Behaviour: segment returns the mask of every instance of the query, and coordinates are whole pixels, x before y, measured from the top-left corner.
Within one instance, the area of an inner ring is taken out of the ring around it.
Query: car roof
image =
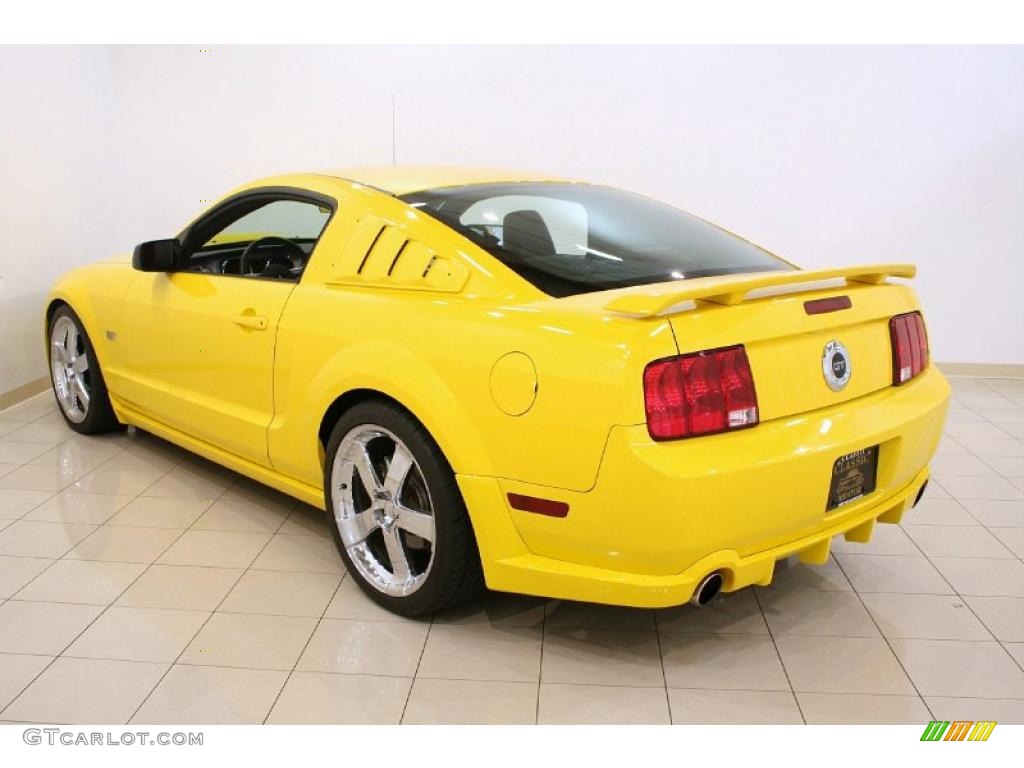
[[[565,181],[549,175],[495,168],[434,165],[430,166],[394,165],[390,166],[374,166],[334,169],[321,173],[359,183],[396,195],[401,195],[435,188],[488,183],[517,182]]]

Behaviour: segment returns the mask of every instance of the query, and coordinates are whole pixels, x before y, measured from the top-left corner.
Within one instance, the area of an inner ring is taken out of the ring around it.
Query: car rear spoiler
[[[679,304],[689,301],[701,301],[724,305],[733,305],[743,302],[755,290],[844,278],[847,283],[882,284],[889,277],[913,278],[917,268],[910,264],[873,264],[838,268],[737,274],[701,278],[628,289],[604,305],[605,310],[640,317],[651,317],[664,314]]]

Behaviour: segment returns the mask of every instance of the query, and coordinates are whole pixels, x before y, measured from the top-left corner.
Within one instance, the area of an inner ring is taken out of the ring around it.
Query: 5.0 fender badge
[[[822,360],[822,369],[825,380],[830,389],[837,392],[843,389],[848,383],[852,374],[852,369],[849,352],[843,344],[835,339],[825,344]]]

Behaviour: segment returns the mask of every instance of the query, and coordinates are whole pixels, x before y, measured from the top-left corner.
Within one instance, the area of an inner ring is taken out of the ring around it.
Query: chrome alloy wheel
[[[344,436],[335,454],[331,473],[333,512],[344,547],[352,563],[367,582],[384,594],[400,597],[415,593],[426,580],[432,565],[436,532],[432,501],[421,469],[407,446],[389,430],[373,424],[364,424],[354,428]]]
[[[61,316],[55,321],[50,334],[50,362],[54,389],[59,403],[66,417],[76,424],[84,421],[88,413],[91,393],[90,362],[85,347],[85,341],[79,329],[69,317]]]

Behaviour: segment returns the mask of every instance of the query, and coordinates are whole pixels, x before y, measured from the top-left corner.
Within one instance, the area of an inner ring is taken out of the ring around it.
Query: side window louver
[[[416,290],[456,292],[462,289],[468,277],[468,269],[461,262],[440,255],[421,242],[411,237],[407,230],[394,223],[373,215],[368,215],[359,221],[350,241],[334,265],[332,283]]]

